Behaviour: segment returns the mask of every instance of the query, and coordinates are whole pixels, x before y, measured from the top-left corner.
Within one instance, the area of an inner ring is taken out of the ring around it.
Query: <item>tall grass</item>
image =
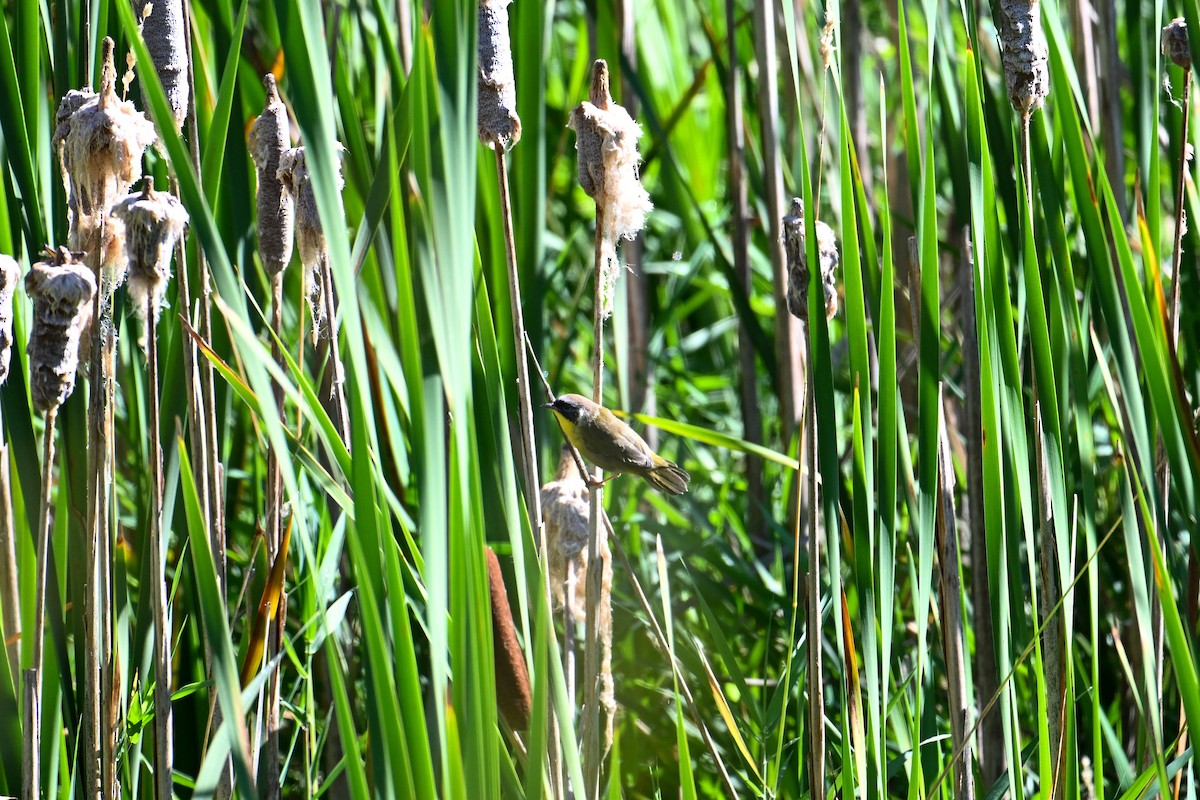
[[[1200,232],[1179,222],[1197,216],[1190,77],[1159,53],[1159,29],[1178,14],[1200,32],[1197,0],[1106,5],[1114,36],[1059,0],[1042,0],[1050,94],[1026,120],[1010,104],[997,37],[1000,4],[730,2],[723,0],[518,0],[510,10],[521,143],[500,159],[476,138],[476,3],[191,0],[195,117],[180,131],[126,0],[11,0],[0,9],[0,248],[27,269],[46,245],[66,244],[66,203],[51,135],[60,97],[96,79],[102,38],[136,59],[133,100],[155,122],[162,145],[145,156],[144,173],[175,182],[191,221],[184,262],[157,329],[159,386],[147,378],[128,292],[116,294],[115,393],[107,613],[111,626],[115,775],[121,797],[149,796],[165,776],[178,796],[255,795],[276,784],[287,797],[814,797],[1058,797],[1128,797],[1196,791],[1190,724],[1200,724],[1196,645],[1200,453],[1196,412]],[[88,391],[76,391],[50,423],[32,408],[28,378],[29,298],[16,291],[13,362],[0,396],[15,538],[18,608],[0,646],[0,796],[21,794],[25,670],[41,665],[40,783],[45,797],[89,796],[88,720]],[[542,396],[538,379],[523,376],[522,327],[554,393],[601,387],[604,404],[657,431],[659,451],[693,474],[689,494],[669,498],[619,476],[602,493],[614,553],[612,665],[619,708],[612,751],[584,759],[584,686],[570,674],[560,613],[550,605],[531,505],[562,444],[556,424],[533,408],[534,460],[522,441],[522,391]],[[245,136],[264,105],[263,75],[273,73],[305,156],[326,237],[345,409],[331,414],[324,354],[305,347],[301,268],[282,272],[278,307],[258,254],[254,167]],[[592,201],[578,188],[569,113],[586,97],[595,59],[609,63],[615,100],[638,111],[642,179],[654,204],[629,265],[641,281],[618,280],[607,342],[596,340]],[[809,322],[797,328],[782,305],[779,181],[804,204],[808,263],[816,265],[818,220],[837,233],[839,314],[827,321],[820,282],[809,285]],[[498,714],[485,546],[500,556],[530,677],[533,709],[528,730],[515,732]],[[161,491],[172,672],[173,775],[155,776],[154,492]],[[49,490],[44,664],[34,664],[40,498]],[[285,562],[267,557],[275,469],[291,531]],[[254,758],[275,681],[280,697],[278,757]],[[841,19],[863,25],[860,69],[848,69]],[[264,649],[259,607],[282,609],[280,646]],[[629,317],[629,291],[644,292],[646,329]],[[193,438],[199,414],[215,427]]]

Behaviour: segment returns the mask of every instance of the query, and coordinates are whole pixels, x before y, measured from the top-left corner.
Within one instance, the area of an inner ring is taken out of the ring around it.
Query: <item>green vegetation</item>
[[[1183,797],[1197,791],[1190,723],[1199,722],[1200,502],[1199,230],[1190,95],[1200,48],[1174,27],[1163,56],[1161,28],[1178,14],[1200,31],[1198,0],[1080,4],[797,3],[741,0],[518,0],[509,8],[516,109],[506,108],[506,68],[489,64],[481,91],[476,1],[191,0],[8,0],[0,6],[0,252],[16,258],[11,364],[0,394],[0,796],[87,797],[580,797]],[[169,285],[145,258],[139,285],[113,286],[112,238],[129,235],[78,195],[103,148],[69,137],[81,88],[110,89],[153,122],[158,141],[138,161],[149,127],[139,123],[114,197],[172,191],[190,218]],[[627,475],[586,491],[577,466],[563,462],[545,523],[554,549],[575,513],[574,552],[542,558],[538,488],[554,479],[563,440],[546,395],[594,391],[692,479],[679,497]],[[84,333],[76,390],[62,403],[58,379],[32,390],[27,345],[36,324],[24,277],[35,262],[80,265],[92,270],[55,289],[87,302],[96,323]],[[577,176],[576,135],[591,155],[597,119],[619,134],[624,161]],[[504,573],[512,629],[493,630],[488,548]],[[115,40],[114,73],[104,68],[105,36]],[[187,29],[182,51],[162,41]]]

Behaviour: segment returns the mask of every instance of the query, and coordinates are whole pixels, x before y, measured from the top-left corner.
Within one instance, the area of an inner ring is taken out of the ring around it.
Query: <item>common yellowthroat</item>
[[[640,475],[659,491],[677,495],[686,492],[690,478],[689,474],[677,465],[657,455],[631,427],[619,419],[608,409],[578,394],[565,394],[545,406],[554,412],[566,437],[588,461],[605,471],[617,474],[626,473]]]

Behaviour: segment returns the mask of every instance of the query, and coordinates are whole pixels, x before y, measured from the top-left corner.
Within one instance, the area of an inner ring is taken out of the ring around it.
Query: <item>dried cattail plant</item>
[[[285,191],[278,175],[281,157],[290,147],[291,138],[287,110],[279,96],[274,75],[268,74],[263,78],[266,89],[266,103],[262,113],[255,121],[249,133],[249,151],[255,163],[257,178],[258,249],[263,266],[268,275],[275,276],[282,272],[291,260],[293,241],[293,200]]]
[[[793,198],[789,215],[783,217],[783,236],[788,269],[787,303],[789,312],[801,320],[808,320],[808,291],[810,271],[807,258],[803,201],[798,198]],[[818,219],[815,224],[821,280],[825,299],[826,319],[831,320],[838,312],[838,296],[836,280],[836,271],[839,261],[836,238],[832,228]]]
[[[35,613],[33,653],[33,686],[25,695],[24,712],[28,728],[26,761],[34,766],[27,780],[33,797],[39,796],[38,757],[40,750],[40,703],[46,590],[48,571],[47,553],[51,522],[50,518],[55,418],[59,407],[74,390],[81,337],[91,318],[92,300],[96,292],[96,283],[91,271],[81,262],[80,255],[61,248],[57,252],[47,251],[47,261],[35,263],[25,279],[25,288],[33,304],[33,324],[27,348],[31,393],[35,409],[45,415],[41,504],[37,537],[37,574],[35,586]]]
[[[150,0],[144,4],[140,15],[142,22],[142,36],[171,109],[177,129],[181,130],[187,114],[189,96],[187,32],[185,22],[183,0]]]
[[[128,191],[131,184],[141,172],[142,157],[146,149],[156,138],[154,127],[130,102],[120,100],[115,91],[116,74],[113,62],[113,40],[106,37],[103,47],[102,83],[98,95],[87,90],[69,92],[59,106],[54,137],[67,196],[69,219],[68,243],[72,251],[86,253],[93,268],[102,271],[101,290],[107,295],[121,282],[121,258],[110,259],[120,252],[117,231],[107,231],[104,243],[99,240],[110,207]]]
[[[301,146],[286,151],[280,158],[278,176],[286,194],[290,195],[295,206],[296,239],[302,264],[305,270],[306,293],[313,320],[313,339],[328,338],[331,332],[331,299],[326,296],[331,287],[328,272],[328,245],[314,194],[310,172],[306,163],[305,147]],[[335,161],[335,176],[339,197],[343,183],[340,165]]]
[[[1161,44],[1162,53],[1177,66],[1187,71],[1191,66],[1191,56],[1186,21],[1182,18],[1176,18],[1164,27],[1162,31]]]
[[[483,143],[494,148],[508,148],[519,140],[521,133],[521,123],[516,111],[515,83],[508,23],[508,10],[511,0],[480,0],[478,21],[478,134]]]
[[[82,255],[60,247],[57,252],[48,253],[46,261],[35,264],[25,278],[25,290],[33,302],[33,326],[27,350],[30,374],[30,386],[34,407],[42,413],[58,408],[70,395],[74,389],[79,358],[80,338],[91,320],[91,302],[96,290],[95,278],[82,262]]]
[[[19,277],[19,269],[17,263],[11,256],[0,254],[0,384],[3,384],[7,377],[10,363],[13,329],[12,304],[14,289]]]
[[[646,214],[653,208],[649,196],[640,181],[638,169],[640,157],[636,146],[642,130],[624,108],[613,102],[610,93],[608,68],[604,60],[594,62],[589,99],[572,111],[568,125],[576,131],[577,174],[580,185],[596,203],[603,271],[602,304],[605,319],[611,312],[613,287],[619,271],[615,248],[618,239],[634,237],[644,226]]]
[[[142,192],[129,195],[113,207],[112,216],[123,223],[125,231],[125,248],[128,267],[128,289],[135,312],[146,317],[152,327],[157,321],[161,304],[171,275],[170,266],[175,248],[187,225],[189,217],[179,200],[169,193],[155,191],[152,187],[152,180],[147,178]]]
[[[1048,48],[1040,17],[1038,0],[1001,0],[998,30],[1000,39],[1008,95],[1015,110],[1026,118],[1042,105],[1049,92],[1048,61]]]
[[[586,589],[589,571],[588,554],[589,530],[589,489],[579,470],[570,447],[563,447],[555,478],[541,488],[541,509],[546,531],[551,589],[556,604],[566,607],[572,621],[587,620]],[[601,687],[599,703],[606,713],[606,729],[605,748],[611,747],[613,722],[616,708],[611,665],[612,627],[611,592],[612,580],[611,553],[606,538],[600,537],[597,557],[601,565],[600,601],[596,609],[601,654],[600,677]]]
[[[486,551],[492,618],[494,649],[494,664],[498,706],[500,712],[511,728],[522,732],[528,728],[532,705],[530,686],[526,663],[517,638],[515,627],[499,561],[492,548],[488,547]]]

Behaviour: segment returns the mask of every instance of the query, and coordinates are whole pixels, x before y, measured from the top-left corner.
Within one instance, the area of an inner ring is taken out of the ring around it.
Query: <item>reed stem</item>
[[[25,742],[26,754],[24,759],[26,766],[24,784],[26,800],[40,799],[41,707],[45,631],[46,597],[49,567],[48,557],[52,523],[51,514],[54,449],[54,430],[58,408],[50,408],[45,416],[40,505],[37,539],[37,556],[32,666],[25,674],[27,683],[31,683],[23,693],[26,730]]]
[[[548,546],[541,510],[540,487],[540,470],[536,443],[528,361],[523,344],[526,338],[522,298],[517,260],[511,199],[504,147],[498,143],[494,146],[503,225],[514,342],[514,358],[517,375],[518,417],[521,448],[519,463],[525,488],[526,508],[538,550],[544,599],[548,609],[553,609]],[[568,602],[564,607],[564,668],[568,685],[568,696],[574,698],[574,634],[570,606]],[[559,774],[558,721],[553,702],[547,701],[550,741],[556,744],[548,748],[552,774]],[[561,795],[561,785],[554,788]]]
[[[258,780],[267,798],[276,798],[279,793],[279,737],[280,689],[279,670],[273,670],[268,678],[263,714],[265,718],[263,734],[264,749]],[[274,564],[279,555],[282,532],[282,489],[281,468],[278,454],[272,448],[268,457],[268,508],[267,551],[268,563]],[[280,346],[282,335],[283,272],[272,274],[272,328],[275,334],[272,338],[272,355],[281,370],[287,369]],[[269,664],[279,649],[279,625],[272,625],[268,627],[265,658]],[[276,382],[272,385],[276,412],[284,419],[283,409],[284,403],[283,387]]]
[[[155,634],[155,782],[157,799],[166,800],[171,797],[172,785],[173,734],[171,696],[170,614],[166,581],[166,554],[163,513],[163,471],[160,432],[161,431],[157,343],[154,336],[155,300],[149,297],[145,309],[145,328],[148,380],[149,412],[149,428],[152,475],[151,498],[150,561]]]
[[[590,567],[587,574],[584,682],[585,701],[582,728],[584,740],[584,796],[589,800],[598,799],[601,768],[599,690],[600,673],[599,660],[599,607],[603,570]],[[605,249],[604,244],[604,206],[599,201],[596,205],[596,225],[594,259],[593,357],[593,401],[602,405],[604,292]],[[599,565],[599,537],[603,492],[603,472],[598,467],[590,474],[588,560],[589,567]]]

